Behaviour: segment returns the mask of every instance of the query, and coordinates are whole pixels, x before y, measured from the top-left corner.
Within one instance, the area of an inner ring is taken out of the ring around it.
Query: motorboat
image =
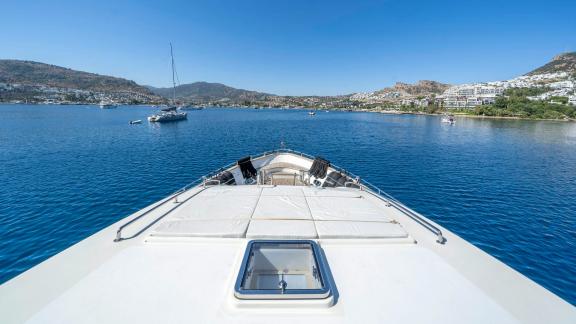
[[[21,323],[297,323],[556,323],[576,323],[576,308],[515,270],[361,178],[324,158],[286,149],[281,149],[239,159],[202,177],[162,199],[107,227],[10,280],[0,286],[0,322],[4,324]]]
[[[128,123],[132,125],[135,124],[141,124],[142,122],[142,120],[133,120]]]
[[[307,114],[312,116],[316,114],[314,111],[310,111],[311,112],[307,112],[309,113]]]
[[[443,116],[441,120],[442,123],[445,123],[453,125],[455,124],[455,120],[453,115],[443,115]]]
[[[117,107],[117,104],[110,100],[102,100],[101,102],[100,100],[99,107],[102,109],[112,109]]]

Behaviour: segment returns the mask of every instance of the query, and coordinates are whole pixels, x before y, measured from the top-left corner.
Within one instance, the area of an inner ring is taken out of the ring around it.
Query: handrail
[[[177,199],[178,195],[184,192],[192,186],[200,182],[204,178],[200,178],[183,187],[170,195],[159,203],[153,207],[147,210],[140,215],[136,217],[125,223],[118,228],[114,242],[118,242],[123,240],[121,233],[124,228],[130,225],[143,217],[147,215],[151,212],[162,206],[167,202],[175,199],[174,203],[178,203]]]
[[[437,236],[436,242],[442,244],[446,243],[446,239],[443,235],[441,230],[427,220],[421,215],[403,204],[387,193],[382,191],[378,188],[372,185],[370,185],[378,190],[378,194],[370,188],[366,187],[370,191],[376,194],[375,196],[385,202],[389,205],[393,206],[400,211],[411,218],[422,226],[430,231]]]
[[[231,164],[211,172],[206,175],[199,178],[187,184],[183,187],[171,194],[166,198],[162,200],[153,207],[147,210],[140,215],[136,217],[125,223],[118,228],[114,242],[118,242],[123,240],[122,235],[122,230],[163,205],[174,198],[174,203],[178,203],[178,196],[193,187],[201,183],[205,186],[211,185],[208,183],[214,182],[218,182],[218,185],[220,185],[220,180],[210,179],[209,178],[217,175],[235,165],[232,162]]]
[[[393,206],[400,211],[411,218],[419,224],[427,229],[437,236],[436,243],[444,244],[446,240],[441,230],[418,213],[409,208],[393,197],[376,186],[354,174],[336,165],[331,164],[331,168],[355,180],[346,182],[346,184],[356,184],[360,186],[360,190],[368,191],[384,202],[389,206]],[[175,203],[179,203],[177,199],[179,195],[202,182],[204,187],[212,183],[216,182],[221,185],[220,180],[209,179],[235,166],[237,162],[233,162],[193,181],[175,192],[153,207],[119,227],[114,242],[118,242],[123,240],[121,234],[123,229],[130,225],[174,198]],[[284,148],[280,149],[267,151],[252,157],[253,160],[280,153],[288,153],[298,155],[312,160],[315,158],[309,154],[289,149]]]

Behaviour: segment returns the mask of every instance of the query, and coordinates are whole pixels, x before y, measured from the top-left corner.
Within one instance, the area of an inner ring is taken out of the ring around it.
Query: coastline
[[[576,120],[568,118],[569,119],[555,119],[533,118],[516,117],[504,116],[490,116],[469,114],[460,112],[455,113],[451,113],[453,116],[458,117],[472,118],[481,119],[493,119],[516,120],[543,121],[550,121],[571,122],[575,122]],[[359,110],[366,112],[375,112],[385,114],[391,114],[398,115],[402,114],[417,115],[438,116],[442,116],[442,113],[432,113],[416,112],[394,111],[381,111]]]
[[[226,108],[249,109],[274,109],[297,110],[329,111],[352,112],[361,112],[376,113],[394,115],[415,115],[438,116],[444,115],[444,113],[431,113],[412,111],[390,110],[379,110],[361,109],[339,108],[315,107],[280,107],[258,106],[247,106],[232,105],[228,106],[212,106],[208,108]],[[568,122],[576,122],[576,119],[572,119],[568,118],[564,119],[524,118],[526,117],[494,116],[476,115],[463,112],[452,112],[449,114],[459,117],[481,119],[519,120],[532,121],[545,121]],[[98,103],[52,103],[48,104],[44,103],[24,103],[0,102],[0,105],[38,105],[61,106],[79,105],[84,106],[98,106]],[[156,103],[154,104],[119,104],[119,106],[148,106],[161,105]]]

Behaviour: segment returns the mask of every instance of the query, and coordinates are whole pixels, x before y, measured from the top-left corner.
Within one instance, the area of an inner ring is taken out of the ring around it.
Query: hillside
[[[221,101],[230,101],[234,102],[253,101],[263,100],[274,95],[259,92],[233,88],[219,83],[196,82],[189,84],[184,84],[176,87],[176,98],[181,101],[192,102]],[[160,88],[148,87],[153,93],[170,99],[172,95],[172,88]]]
[[[59,101],[66,101],[80,103],[87,103],[96,102],[104,98],[108,98],[127,103],[139,103],[158,102],[164,100],[155,95],[148,89],[130,80],[74,70],[58,66],[29,61],[11,60],[0,60],[0,101],[25,101],[34,102],[50,100]]]
[[[419,80],[416,84],[412,84],[397,82],[393,87],[385,88],[381,90],[375,92],[375,94],[382,94],[395,92],[401,94],[399,95],[405,97],[416,96],[428,96],[434,94],[436,95],[441,94],[450,87],[450,85],[442,83],[436,81],[424,80]]]
[[[548,73],[563,72],[567,72],[576,73],[576,52],[566,53],[560,54],[556,56],[548,63],[526,74],[527,75],[532,75]]]
[[[59,88],[69,88],[93,91],[109,91],[113,92],[122,91],[129,91],[147,93],[151,93],[144,87],[140,86],[133,81],[120,78],[113,77],[78,71],[53,65],[29,61],[9,60],[0,60],[0,82],[5,83],[13,83],[42,85]]]

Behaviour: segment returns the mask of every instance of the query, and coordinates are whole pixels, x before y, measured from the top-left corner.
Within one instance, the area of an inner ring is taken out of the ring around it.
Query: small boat
[[[441,120],[442,123],[446,123],[452,125],[456,124],[455,123],[454,116],[452,115],[444,115]]]
[[[316,114],[315,112],[311,111],[307,113],[309,114],[307,115],[311,115],[312,116]]]
[[[187,119],[187,112],[178,111],[178,107],[175,105],[176,101],[176,88],[175,73],[172,44],[170,42],[172,73],[173,89],[172,106],[168,106],[161,108],[161,112],[150,116],[147,118],[149,122],[160,122],[158,123],[166,122],[170,122],[183,120]]]
[[[185,105],[184,105],[177,108],[180,110],[187,110],[191,111],[202,110],[205,108],[201,106]]]
[[[117,107],[117,104],[109,100],[102,100],[99,104],[100,108],[103,109],[112,109]]]
[[[141,124],[142,122],[142,120],[133,120],[129,122],[130,125],[137,124]]]

